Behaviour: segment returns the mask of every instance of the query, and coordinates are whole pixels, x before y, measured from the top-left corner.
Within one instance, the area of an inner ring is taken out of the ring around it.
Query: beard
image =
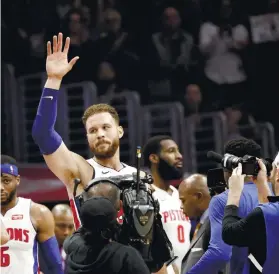
[[[8,196],[5,201],[2,201],[2,198],[1,201],[1,205],[4,206],[9,204],[14,198],[16,194],[16,188],[13,190],[12,190]]]
[[[168,181],[173,180],[177,180],[182,178],[183,176],[183,168],[178,168],[169,164],[169,163],[161,158],[160,159],[158,166],[158,169],[159,173],[163,180]]]
[[[110,158],[114,156],[119,146],[119,139],[117,138],[115,138],[112,142],[111,144],[106,143],[102,144],[98,144],[95,146],[90,146],[90,148],[92,152],[97,159],[106,159]],[[99,149],[100,145],[101,147],[102,145],[109,146],[105,149]]]

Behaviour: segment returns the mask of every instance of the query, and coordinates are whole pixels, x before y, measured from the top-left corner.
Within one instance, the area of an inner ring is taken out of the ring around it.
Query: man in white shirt
[[[243,67],[243,63],[238,51],[244,48],[248,44],[249,38],[248,32],[245,26],[241,24],[239,24],[232,26],[230,21],[229,14],[221,14],[221,19],[219,23],[215,23],[207,21],[202,24],[200,30],[200,49],[206,58],[204,72],[206,80],[205,86],[206,90],[205,95],[208,95],[207,101],[217,101],[215,107],[220,109],[225,106],[228,102],[236,104],[243,101],[243,94],[246,88],[245,84],[247,77]]]
[[[152,186],[154,191],[152,196],[158,200],[160,205],[160,212],[162,219],[163,227],[169,239],[173,246],[174,255],[178,257],[167,269],[168,273],[180,273],[182,260],[188,250],[190,243],[190,234],[191,224],[189,218],[184,215],[181,206],[181,202],[179,198],[178,190],[171,185],[170,186],[171,180],[181,179],[183,175],[183,158],[176,143],[168,136],[155,136],[150,138],[144,148],[143,154],[145,163],[150,169],[154,182]]]

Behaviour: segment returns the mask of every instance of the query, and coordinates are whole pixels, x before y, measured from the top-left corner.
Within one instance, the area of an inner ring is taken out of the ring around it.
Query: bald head
[[[57,204],[57,205],[53,207],[52,212],[55,222],[55,235],[58,242],[60,246],[62,246],[66,238],[72,234],[74,230],[74,224],[72,212],[70,207],[66,204]]]
[[[91,187],[88,191],[87,193],[87,197],[89,198],[99,196],[105,197],[109,199],[115,206],[118,211],[120,208],[120,191],[118,187],[110,183],[107,183],[103,182],[105,183],[100,183]]]
[[[53,216],[64,215],[72,215],[71,208],[70,209],[69,205],[65,204],[57,204],[57,205],[53,207],[52,212]]]
[[[209,190],[207,184],[207,177],[201,174],[194,174],[189,177],[183,180],[180,185],[181,188],[187,188],[193,192],[197,192],[208,193],[209,195]]]
[[[191,218],[200,217],[203,213],[208,207],[211,198],[209,190],[207,186],[207,179],[204,175],[198,174],[194,174],[187,178],[182,181],[179,187],[179,196],[181,200],[183,207],[184,214]]]

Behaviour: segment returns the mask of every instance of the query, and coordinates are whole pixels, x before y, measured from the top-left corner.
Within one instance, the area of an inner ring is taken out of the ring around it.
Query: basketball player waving
[[[39,147],[47,164],[50,169],[65,185],[67,189],[74,218],[76,228],[80,227],[80,223],[77,209],[73,195],[75,178],[81,178],[81,183],[76,191],[78,196],[91,179],[95,177],[108,177],[116,175],[132,174],[136,169],[120,162],[119,147],[119,140],[124,134],[123,129],[119,124],[119,119],[118,114],[114,108],[105,104],[92,105],[84,113],[83,120],[86,130],[89,146],[94,155],[94,158],[86,160],[81,156],[69,150],[64,143],[59,135],[54,128],[57,112],[57,102],[62,79],[72,68],[78,59],[78,57],[73,58],[69,63],[67,57],[70,44],[70,37],[66,39],[64,49],[63,46],[63,36],[60,32],[58,36],[54,36],[52,47],[49,41],[47,45],[47,52],[46,69],[48,77],[41,98],[36,117],[33,125],[32,134],[34,140]]]
[[[44,274],[63,274],[62,263],[57,241],[54,234],[54,219],[49,209],[42,205],[33,202],[29,199],[22,198],[17,196],[17,188],[20,182],[20,178],[15,160],[9,156],[1,155],[1,213],[3,217],[3,223],[9,235],[9,241],[0,247],[1,255],[1,274],[16,273],[25,274],[38,273],[38,244],[42,253],[42,255],[47,263],[49,272]]]

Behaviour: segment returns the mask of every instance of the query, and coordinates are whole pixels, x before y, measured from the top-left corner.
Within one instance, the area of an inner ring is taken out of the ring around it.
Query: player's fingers
[[[69,63],[70,67],[72,68],[75,64],[79,58],[78,56],[76,57],[74,57]]]
[[[68,54],[69,49],[70,45],[70,39],[71,38],[67,37],[65,43],[63,52],[67,54]]]
[[[60,51],[62,51],[63,43],[63,35],[64,34],[60,33],[58,35],[58,45],[57,49],[58,53]]]
[[[53,53],[57,52],[57,36],[55,36],[57,35],[53,36]]]
[[[49,40],[47,43],[47,56],[51,55],[52,51],[51,53],[51,43]]]

